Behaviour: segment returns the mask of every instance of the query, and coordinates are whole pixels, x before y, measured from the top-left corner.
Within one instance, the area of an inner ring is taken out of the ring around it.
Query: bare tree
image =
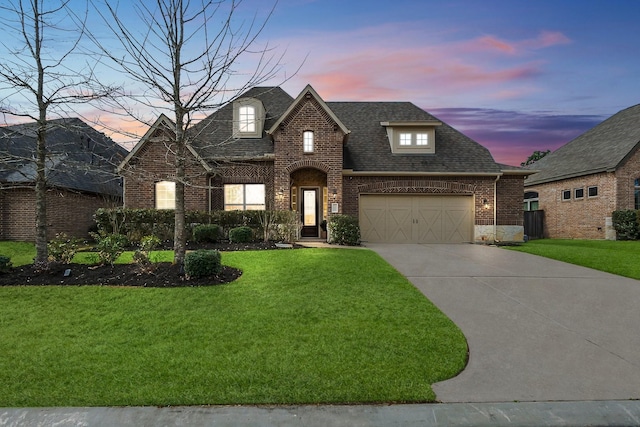
[[[150,109],[166,112],[173,122],[172,140],[167,149],[175,160],[175,204],[174,263],[183,264],[186,248],[185,207],[185,185],[190,185],[186,177],[185,164],[189,145],[196,136],[189,132],[190,128],[205,112],[217,109],[251,87],[273,78],[280,68],[281,57],[276,57],[268,47],[256,48],[256,43],[273,11],[274,4],[263,20],[259,20],[256,13],[251,20],[235,22],[242,0],[157,0],[135,2],[134,10],[139,21],[134,27],[126,23],[130,15],[107,2],[102,6],[96,6],[112,33],[118,39],[123,50],[115,50],[94,36],[96,43],[115,65],[140,86],[140,92],[127,94],[129,99]],[[251,72],[245,75],[238,75],[239,59],[253,55],[257,56]],[[120,101],[115,98],[113,107],[139,120],[145,120],[130,106]]]
[[[54,2],[50,0],[15,0],[2,3],[0,9],[4,14],[0,24],[3,34],[1,44],[7,54],[0,63],[0,113],[36,122],[35,170],[36,252],[35,264],[37,268],[46,268],[48,264],[46,195],[47,187],[47,134],[50,115],[63,111],[71,104],[84,102],[105,95],[91,90],[94,75],[92,67],[79,64],[73,56],[84,36],[85,20],[77,20],[79,15],[68,8],[69,0]]]

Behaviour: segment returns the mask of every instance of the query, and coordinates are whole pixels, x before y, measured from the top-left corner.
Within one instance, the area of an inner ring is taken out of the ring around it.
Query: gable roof
[[[274,144],[271,136],[306,96],[313,96],[346,137],[344,147],[343,168],[355,173],[458,174],[469,174],[501,175],[504,168],[495,162],[491,154],[486,148],[410,102],[325,102],[311,86],[307,85],[295,100],[280,87],[254,87],[236,98],[255,98],[263,103],[266,114],[262,138],[234,138],[233,117],[234,104],[230,102],[189,129],[191,145],[200,158],[211,165],[218,161],[273,159]],[[392,154],[386,130],[381,122],[426,123],[440,122],[435,129],[435,153],[415,154]],[[137,152],[137,145],[130,156]],[[522,172],[523,176],[532,172]]]
[[[499,174],[501,169],[495,162],[489,151],[484,147],[410,102],[328,102],[327,104],[352,132],[344,149],[344,169],[351,169],[355,172],[403,172],[445,174],[449,173],[462,174]],[[427,154],[392,154],[385,127],[380,122],[400,121],[437,121],[443,123],[435,128],[435,153]]]
[[[116,165],[125,157],[127,151],[108,137],[76,117],[48,121],[46,137],[47,150],[46,171],[48,185],[69,189],[117,196],[122,194],[121,179],[114,174]],[[2,127],[0,134],[0,181],[11,184],[32,184],[35,180],[35,159],[37,122]]]
[[[343,134],[348,135],[350,132],[339,118],[335,114],[328,105],[318,94],[309,83],[300,93],[296,99],[291,103],[289,107],[271,127],[267,132],[269,134],[273,134],[280,124],[289,117],[289,116],[302,101],[302,100],[308,96],[314,97],[320,106],[336,124]]]
[[[530,177],[524,182],[527,186],[608,171],[615,171],[637,148],[640,142],[640,104],[622,110],[609,118],[538,161],[532,167],[540,171]]]

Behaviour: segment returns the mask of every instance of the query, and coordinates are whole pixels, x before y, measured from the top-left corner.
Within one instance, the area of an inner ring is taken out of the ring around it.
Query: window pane
[[[596,197],[598,194],[598,188],[597,186],[593,186],[588,188],[588,196],[591,197]]]
[[[239,132],[255,132],[256,128],[255,117],[255,108],[251,106],[244,106],[239,108]]]
[[[406,146],[411,145],[411,140],[412,140],[411,136],[413,136],[409,133],[401,133],[399,136],[399,144],[402,146]]]
[[[530,204],[530,210],[538,210],[539,208],[539,202],[537,201],[531,201]]]
[[[175,209],[175,182],[166,181],[156,182],[156,209]]]
[[[581,189],[575,189],[575,197],[576,199],[580,199],[584,197],[584,189],[580,188]]]
[[[564,190],[562,194],[562,199],[565,200],[570,200],[571,196],[571,191],[569,190]]]
[[[265,188],[264,184],[247,184],[245,187],[246,196],[245,203],[250,204],[256,204],[263,205],[265,202]]]
[[[305,131],[303,134],[303,151],[307,153],[315,151],[314,150],[314,136],[313,132],[309,131]]]
[[[416,136],[416,144],[419,146],[423,146],[428,145],[428,134],[424,133],[418,133]]]
[[[239,205],[241,206],[244,202],[243,192],[243,188],[242,184],[225,184],[224,189],[224,197],[225,205]]]

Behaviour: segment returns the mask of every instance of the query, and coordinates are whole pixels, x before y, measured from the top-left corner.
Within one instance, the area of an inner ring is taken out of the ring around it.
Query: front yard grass
[[[296,250],[231,252],[223,254],[223,263],[242,269],[245,274],[236,282],[222,286],[186,288],[66,287],[0,287],[0,406],[89,406],[330,403],[378,402],[427,402],[436,399],[430,385],[458,374],[465,366],[467,354],[466,340],[460,330],[403,277],[372,251],[353,249],[304,249]]]
[[[640,280],[640,241],[579,240],[542,239],[530,241],[522,245],[507,247],[510,249],[542,256],[615,274]]]

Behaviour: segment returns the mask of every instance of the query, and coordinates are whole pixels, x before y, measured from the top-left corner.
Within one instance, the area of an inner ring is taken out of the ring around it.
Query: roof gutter
[[[343,169],[342,174],[344,176],[467,176],[498,177],[503,175],[503,172],[496,173],[484,172],[419,172],[397,171],[355,171],[351,169]]]

